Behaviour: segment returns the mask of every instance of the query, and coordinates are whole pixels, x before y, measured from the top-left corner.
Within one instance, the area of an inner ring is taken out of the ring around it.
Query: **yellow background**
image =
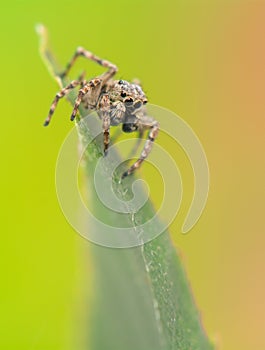
[[[81,45],[118,65],[120,77],[127,79],[139,77],[147,90],[150,102],[163,106],[175,112],[191,125],[203,144],[209,161],[211,182],[207,206],[199,222],[187,236],[178,233],[189,201],[171,227],[172,238],[181,251],[206,330],[222,350],[265,350],[265,272],[264,176],[265,172],[264,152],[265,24],[265,1],[222,0],[108,1],[20,1],[2,3],[0,24],[1,50],[1,203],[2,207],[1,232],[1,328],[0,347],[5,350],[22,349],[71,349],[74,310],[79,306],[75,296],[82,292],[77,290],[84,273],[79,254],[81,246],[86,244],[67,223],[58,206],[54,182],[55,163],[60,146],[71,126],[69,119],[71,109],[66,102],[61,102],[51,127],[45,130],[42,125],[57,87],[39,58],[37,37],[34,31],[35,23],[42,22],[48,27],[52,43],[61,63],[66,63],[76,47]],[[92,75],[99,73],[101,68],[86,64]]]

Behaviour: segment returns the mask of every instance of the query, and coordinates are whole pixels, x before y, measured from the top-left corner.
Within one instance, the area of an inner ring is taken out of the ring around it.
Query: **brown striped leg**
[[[101,116],[103,124],[102,124],[104,139],[104,155],[107,155],[107,153],[110,141],[109,130],[110,132],[110,112],[109,114],[110,108],[110,101],[108,95],[103,95],[99,103],[99,107],[101,112]]]
[[[99,64],[100,65],[109,69],[102,77],[105,77],[104,82],[111,78],[117,71],[117,67],[109,61],[101,59],[97,56],[81,47],[78,47],[75,53],[70,61],[67,65],[65,71],[61,74],[61,78],[67,75],[78,57],[82,56]]]
[[[106,114],[103,119],[103,124],[104,142],[104,155],[107,155],[108,150],[110,141],[109,130],[110,132],[110,119],[109,114]]]
[[[143,150],[139,158],[127,171],[123,173],[122,178],[122,179],[131,174],[138,168],[139,168],[143,161],[147,158],[150,153],[154,142],[158,134],[159,130],[159,125],[157,121],[154,121],[152,125],[150,127],[150,131],[148,137],[148,138],[145,143]]]
[[[88,94],[89,98],[89,105],[90,109],[94,109],[98,100],[98,98],[100,94],[102,84],[102,80],[98,78],[96,78],[83,85],[83,87],[79,90],[77,98],[76,98],[74,107],[71,116],[71,122],[75,119],[78,109],[81,103],[84,96]]]
[[[49,124],[56,107],[60,99],[62,98],[70,92],[70,90],[71,90],[78,86],[78,85],[84,83],[79,80],[73,80],[73,81],[59,92],[56,94],[55,98],[52,103],[49,113],[44,123],[44,126],[48,126]]]
[[[78,109],[82,101],[82,99],[85,94],[88,90],[87,87],[88,89],[88,84],[86,85],[81,89],[80,89],[77,97],[75,101],[75,103],[70,119],[72,122],[75,119]]]

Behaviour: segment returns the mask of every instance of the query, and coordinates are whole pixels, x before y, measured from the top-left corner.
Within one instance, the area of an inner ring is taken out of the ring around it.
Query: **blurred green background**
[[[133,1],[38,1],[22,0],[1,4],[1,49],[2,124],[1,133],[1,195],[2,213],[1,230],[2,234],[1,255],[1,326],[0,349],[21,349],[73,349],[73,337],[82,317],[76,318],[77,310],[82,310],[84,302],[89,303],[89,295],[93,293],[93,286],[83,282],[85,277],[94,273],[88,266],[83,265],[83,255],[89,244],[75,233],[64,218],[57,201],[54,180],[55,164],[59,149],[67,133],[73,126],[69,121],[71,108],[65,101],[60,104],[51,127],[44,130],[42,124],[58,87],[51,78],[39,57],[37,36],[34,30],[36,23],[42,22],[48,27],[52,44],[60,63],[65,64],[77,46],[81,45],[118,65],[120,77],[127,79],[140,78],[151,102],[172,110],[188,122],[199,137],[204,147],[209,161],[211,182],[208,204],[199,222],[188,235],[181,235],[180,230],[191,199],[192,177],[190,171],[184,169],[184,201],[180,213],[171,227],[172,238],[181,251],[205,328],[220,350],[259,350],[265,348],[264,328],[265,324],[264,223],[265,168],[264,153],[265,23],[265,1],[223,0]],[[92,76],[102,71],[96,65],[79,61],[79,72],[85,64]],[[151,167],[146,166],[146,177],[151,178]]]

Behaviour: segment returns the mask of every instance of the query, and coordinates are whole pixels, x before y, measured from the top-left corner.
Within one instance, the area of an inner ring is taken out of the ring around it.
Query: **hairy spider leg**
[[[56,95],[52,103],[50,108],[49,113],[44,123],[44,126],[48,126],[50,122],[50,121],[60,99],[62,98],[66,95],[73,89],[79,85],[86,84],[86,81],[74,80],[71,83],[64,88],[59,91]]]
[[[71,120],[74,120],[77,113],[79,107],[82,101],[84,96],[89,92],[96,91],[95,87],[97,86],[100,80],[101,86],[105,85],[116,73],[118,69],[114,64],[106,60],[104,60],[93,54],[92,52],[88,51],[81,47],[78,47],[71,60],[67,65],[65,71],[61,74],[61,78],[67,75],[74,64],[76,60],[79,56],[82,56],[97,63],[102,66],[108,68],[108,71],[104,73],[97,78],[92,80],[82,87],[79,91],[78,96],[75,102],[74,108],[71,116]],[[94,95],[94,106],[91,106],[94,108],[100,95],[100,91]]]
[[[149,126],[150,130],[148,135],[148,139],[146,141],[143,149],[141,154],[139,158],[127,171],[123,173],[122,178],[122,179],[129,175],[130,175],[138,168],[139,168],[143,161],[147,158],[150,153],[154,142],[158,135],[159,129],[159,125],[157,121],[153,121],[152,125],[148,125],[144,125],[144,127],[148,127]]]
[[[91,102],[90,108],[91,110],[95,108],[97,104],[99,96],[100,96],[102,84],[102,80],[98,78],[95,78],[86,83],[83,87],[79,90],[77,98],[76,98],[74,107],[71,116],[71,121],[73,121],[74,120],[77,113],[79,107],[85,95],[89,94],[90,98],[90,104]]]
[[[108,95],[106,94],[104,95],[102,95],[102,96],[99,103],[101,113],[102,123],[103,132],[104,138],[104,155],[108,154],[107,153],[110,141],[110,132],[109,134],[110,128],[110,100]]]
[[[95,55],[91,52],[86,50],[82,47],[78,47],[72,58],[68,64],[67,65],[65,71],[61,74],[61,78],[67,75],[78,57],[81,56],[85,57],[85,58],[93,61],[104,67],[109,68],[109,70],[101,75],[100,77],[103,81],[103,85],[104,84],[118,71],[117,66],[110,62],[106,60],[102,59]]]

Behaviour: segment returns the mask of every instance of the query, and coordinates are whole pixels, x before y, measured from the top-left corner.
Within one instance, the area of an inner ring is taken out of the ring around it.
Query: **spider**
[[[104,137],[104,155],[106,155],[108,150],[110,140],[109,131],[111,126],[116,126],[122,123],[122,128],[123,132],[128,133],[138,131],[140,140],[142,138],[144,131],[149,130],[149,134],[139,158],[122,176],[122,179],[134,172],[148,156],[151,151],[153,143],[158,135],[159,129],[159,125],[157,121],[147,115],[144,106],[148,101],[139,83],[112,79],[118,70],[116,66],[109,61],[101,59],[92,53],[79,46],[68,64],[64,72],[60,75],[62,78],[67,75],[78,57],[82,56],[99,64],[108,69],[103,74],[88,81],[84,79],[84,74],[78,79],[73,81],[57,93],[52,103],[47,117],[43,125],[48,126],[59,100],[65,96],[73,89],[79,86],[80,88],[74,106],[71,117],[72,122],[75,119],[78,109],[81,103],[89,112],[95,111],[102,122],[103,133]]]

